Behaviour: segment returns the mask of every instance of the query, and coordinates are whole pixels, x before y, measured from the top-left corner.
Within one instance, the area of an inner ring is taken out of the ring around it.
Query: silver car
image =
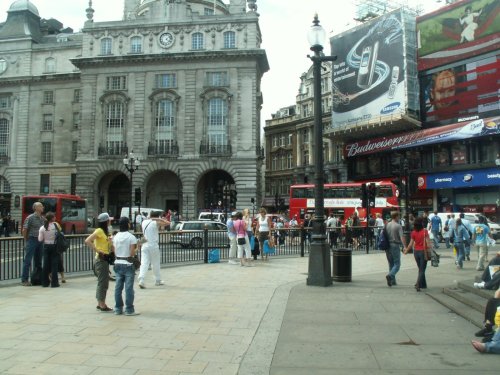
[[[227,226],[222,223],[214,221],[198,221],[182,221],[176,224],[174,231],[171,238],[171,242],[180,244],[182,247],[201,248],[204,246],[204,230],[208,228],[208,247],[229,247],[229,240],[227,234]]]

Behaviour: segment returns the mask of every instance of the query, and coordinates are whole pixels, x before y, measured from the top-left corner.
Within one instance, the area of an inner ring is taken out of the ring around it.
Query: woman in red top
[[[426,253],[432,248],[429,246],[430,240],[428,232],[424,227],[422,218],[418,217],[414,222],[414,229],[411,233],[411,238],[410,242],[404,251],[406,255],[413,246],[414,255],[418,268],[418,277],[415,286],[416,291],[418,292],[422,289],[427,288],[425,273],[428,258]]]

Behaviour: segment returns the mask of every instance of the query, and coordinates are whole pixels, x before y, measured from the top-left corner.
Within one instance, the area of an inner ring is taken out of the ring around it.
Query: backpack
[[[380,250],[384,250],[385,251],[389,250],[390,246],[389,243],[389,239],[387,231],[386,226],[384,226],[379,235],[378,241],[377,245]]]
[[[66,251],[69,247],[70,246],[69,242],[59,228],[59,225],[56,223],[54,223],[56,229],[55,242],[54,242],[56,249],[57,254],[61,254]]]

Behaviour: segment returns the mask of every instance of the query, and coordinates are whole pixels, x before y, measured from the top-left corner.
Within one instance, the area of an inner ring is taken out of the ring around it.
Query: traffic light
[[[237,191],[235,190],[230,190],[230,206],[232,207],[236,207],[237,197]]]
[[[375,183],[369,183],[367,187],[368,204],[370,208],[374,208],[375,207],[376,195],[377,188]]]
[[[141,188],[139,187],[135,189],[134,205],[136,206],[140,206],[141,204]]]
[[[361,205],[363,208],[367,208],[368,202],[368,198],[367,185],[366,183],[362,183],[361,187],[362,191],[362,197],[361,195],[362,205]]]

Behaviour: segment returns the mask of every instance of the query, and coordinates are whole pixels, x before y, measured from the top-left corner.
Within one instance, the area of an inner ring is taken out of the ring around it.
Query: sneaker
[[[160,280],[161,281],[156,281],[155,286],[161,286],[165,284],[164,281]]]
[[[140,315],[140,313],[135,311],[131,311],[133,312],[125,312],[125,315],[128,316],[133,316]]]
[[[388,285],[390,288],[392,285],[392,279],[390,275],[386,275],[387,286]]]
[[[139,282],[139,284],[138,284],[140,288],[141,289],[145,289],[146,288],[144,283],[143,282]]]
[[[484,282],[480,282],[478,283],[474,283],[474,287],[478,289],[484,289],[485,282],[484,284]]]
[[[32,285],[31,282],[27,281],[23,281],[21,284],[23,285],[21,286],[31,286]]]
[[[123,311],[121,310],[114,310],[114,314],[117,315],[122,315],[123,313]]]
[[[478,337],[484,337],[493,332],[491,324],[486,324],[482,329],[475,333],[475,336]]]
[[[467,261],[470,261],[470,257],[471,256],[467,255],[466,256]]]

